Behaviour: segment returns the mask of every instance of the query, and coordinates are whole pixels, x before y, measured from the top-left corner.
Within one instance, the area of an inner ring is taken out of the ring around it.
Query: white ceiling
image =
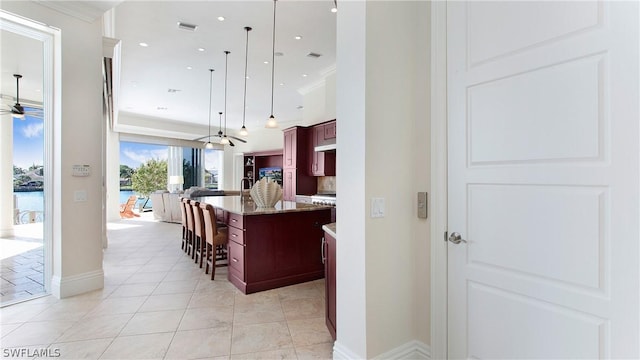
[[[137,1],[125,0],[114,7],[115,37],[121,40],[121,75],[119,93],[119,111],[129,115],[207,125],[209,104],[209,68],[213,68],[212,126],[218,128],[218,111],[224,111],[224,87],[225,49],[231,52],[228,58],[227,124],[230,134],[242,126],[243,89],[246,33],[243,27],[250,26],[247,91],[246,126],[250,129],[263,128],[271,108],[271,66],[272,48],[273,0],[239,1]],[[332,0],[303,1],[299,0],[278,0],[277,6],[275,51],[284,55],[275,57],[274,115],[280,122],[294,122],[302,120],[303,92],[322,81],[326,75],[335,69],[336,14],[330,11],[334,4]],[[2,84],[0,91],[4,99],[15,96],[15,79],[10,76],[15,73],[22,73],[20,92],[21,102],[41,101],[40,93],[42,68],[40,43],[4,31],[0,33]],[[195,32],[181,30],[176,26],[179,21],[199,26]],[[322,54],[319,58],[306,57],[311,52]],[[147,43],[149,47],[140,47],[141,42]],[[31,54],[28,56],[15,56],[15,54]],[[224,21],[216,20],[223,15]]]
[[[251,1],[126,1],[115,7],[115,37],[122,41],[122,68],[119,101],[119,111],[150,117],[207,125],[209,102],[209,68],[213,68],[212,125],[217,127],[219,120],[217,113],[224,110],[224,90],[225,50],[231,51],[228,58],[227,123],[230,133],[242,126],[242,119],[246,26],[252,27],[249,36],[246,124],[249,130],[263,127],[270,114],[273,2],[268,0]],[[281,121],[288,122],[302,119],[302,111],[296,107],[303,105],[302,89],[318,84],[335,66],[336,14],[329,11],[333,6],[332,0],[308,1],[279,0],[277,4],[276,35],[276,52],[282,52],[283,56],[275,56],[274,116]],[[199,26],[195,32],[181,30],[176,26],[179,21]],[[306,57],[309,52],[323,54],[320,58]],[[141,42],[148,43],[148,47],[139,46]],[[294,36],[301,36],[302,40],[296,40]],[[223,15],[224,21],[216,20]]]

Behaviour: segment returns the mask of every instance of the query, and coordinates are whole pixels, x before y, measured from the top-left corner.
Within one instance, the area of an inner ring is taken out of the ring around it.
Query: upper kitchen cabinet
[[[310,139],[309,134],[309,129],[304,127],[293,127],[284,130],[283,166],[284,170],[283,199],[289,201],[295,201],[295,195],[308,195],[315,194],[317,187],[316,179],[308,173],[308,155]]]
[[[309,152],[309,173],[313,176],[335,176],[336,172],[335,167],[335,162],[336,154],[335,150],[336,138],[336,121],[334,120],[329,122],[313,126],[310,130],[312,134],[312,140],[310,143]]]

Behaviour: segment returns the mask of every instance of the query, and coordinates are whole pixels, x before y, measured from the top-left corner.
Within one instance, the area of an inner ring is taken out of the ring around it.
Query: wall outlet
[[[371,217],[374,218],[381,218],[385,216],[385,199],[383,198],[371,198]]]

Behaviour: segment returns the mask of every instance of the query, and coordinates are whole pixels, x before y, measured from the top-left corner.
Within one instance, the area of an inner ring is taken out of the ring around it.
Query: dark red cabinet
[[[336,139],[335,130],[335,120],[329,123],[317,125],[311,128],[312,136],[312,140],[309,149],[310,153],[309,160],[310,158],[309,173],[313,176],[335,176],[335,159],[336,155],[335,151],[331,152],[316,152],[314,147],[325,145],[334,144]]]
[[[293,127],[284,130],[283,165],[283,200],[290,201],[295,201],[295,195],[310,195],[315,193],[317,189],[317,183],[315,178],[309,174],[307,170],[308,166],[309,134],[308,128],[302,127]]]
[[[333,339],[336,340],[336,239],[326,232],[325,231],[324,240],[324,252],[325,280],[325,287],[326,325]]]

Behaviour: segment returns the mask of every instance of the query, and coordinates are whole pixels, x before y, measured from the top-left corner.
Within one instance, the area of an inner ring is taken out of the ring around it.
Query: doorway
[[[0,171],[0,232],[2,251],[2,306],[48,294],[51,290],[53,225],[53,149],[52,145],[53,131],[54,44],[59,31],[0,10],[0,30],[2,38],[1,65],[2,86],[0,90],[3,110],[19,102],[24,108],[24,114],[17,112],[5,112],[0,118],[0,162],[3,166]]]

